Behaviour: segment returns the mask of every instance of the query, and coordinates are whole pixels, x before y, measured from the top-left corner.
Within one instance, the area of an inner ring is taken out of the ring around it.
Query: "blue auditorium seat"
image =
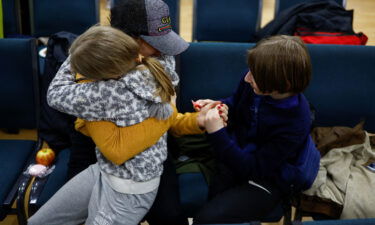
[[[312,81],[305,92],[307,98],[316,110],[315,115],[315,125],[320,126],[353,126],[365,118],[365,129],[370,132],[375,133],[375,103],[372,98],[375,94],[375,78],[374,74],[375,68],[375,46],[324,45],[308,45],[309,52],[311,57],[313,69]],[[227,43],[199,42],[191,44],[188,50],[179,56],[180,89],[178,94],[177,105],[181,112],[193,111],[190,101],[204,98],[219,99],[230,95],[248,68],[246,64],[246,51],[255,45],[254,44],[242,43]],[[276,222],[286,213],[281,205],[261,222]],[[181,196],[188,196],[192,199],[202,200],[205,192],[198,192],[197,196],[187,187],[181,192]],[[189,203],[195,200],[184,200]],[[194,185],[188,182],[188,186]],[[196,205],[202,205],[199,201]]]
[[[178,96],[177,105],[180,112],[187,112],[192,111],[191,100],[203,99],[207,98],[212,99],[218,99],[232,95],[240,80],[247,71],[246,56],[247,50],[255,44],[243,43],[215,43],[199,42],[197,43],[192,43],[186,52],[182,53],[179,58],[180,62],[179,72],[180,76],[180,86]],[[199,177],[195,174],[180,174],[180,184],[181,201],[185,211],[189,212],[189,216],[193,215],[203,205],[207,198],[208,188],[198,187],[203,185],[207,186],[203,176]],[[267,216],[260,222],[277,222],[284,216],[284,205],[280,204]],[[185,176],[191,179],[181,180]],[[195,210],[191,210],[190,206],[195,206]]]
[[[180,174],[178,176],[180,188],[179,187],[180,193],[180,199],[182,206],[184,212],[187,217],[193,217],[196,212],[202,207],[207,200],[208,192],[208,186],[204,177],[202,173],[186,173]]]
[[[39,110],[39,102],[37,72],[36,39],[6,39],[0,39],[0,66],[1,70],[0,77],[0,128],[5,129],[14,133],[23,128],[32,129],[37,129]],[[4,172],[0,179],[0,220],[4,219],[7,214],[16,212],[11,208],[17,194],[18,187],[24,177],[22,173],[28,164],[33,160],[35,151],[39,148],[40,141],[34,140],[8,140],[0,139],[0,160],[1,158],[0,170]]]
[[[375,223],[375,218],[367,218],[365,219],[355,219],[337,220],[330,220],[314,221],[298,222],[294,222],[293,225],[374,225]]]
[[[178,103],[179,111],[183,112],[192,111],[191,100],[195,100],[205,98],[217,99],[226,97],[232,94],[237,86],[240,80],[247,71],[246,56],[246,50],[255,45],[254,44],[240,43],[213,43],[200,42],[196,43],[192,43],[188,49],[180,55],[180,65],[179,69],[180,79],[180,92],[178,96]]]
[[[316,109],[315,115],[316,119],[315,124],[318,126],[347,126],[352,127],[357,124],[363,119],[365,119],[365,129],[370,132],[375,133],[375,104],[373,98],[375,95],[375,78],[374,74],[375,68],[375,46],[349,46],[335,45],[308,45],[313,68],[313,75],[311,83],[305,92],[306,97]]]
[[[31,33],[34,37],[49,36],[60,31],[66,31],[77,34],[80,34],[93,25],[99,23],[99,0],[30,0]]]
[[[260,26],[262,7],[262,0],[238,0],[229,2],[226,0],[196,0],[194,5],[193,28],[193,41],[216,41],[239,42],[251,42],[255,33]]]
[[[3,23],[4,37],[12,37],[20,34],[21,33],[21,29],[20,22],[21,24],[20,17],[20,10],[19,5],[16,0],[2,0],[3,16]]]
[[[180,0],[164,0],[164,2],[166,2],[169,7],[169,11],[171,19],[172,25],[172,29],[177,33],[179,33],[179,28],[180,28],[179,24],[180,20],[179,21],[180,11]]]
[[[301,3],[307,2],[318,1],[323,1],[321,0],[276,0],[275,5],[275,17],[282,11],[288,8]],[[339,4],[343,6],[345,8],[347,0],[329,0],[331,1],[335,1]]]

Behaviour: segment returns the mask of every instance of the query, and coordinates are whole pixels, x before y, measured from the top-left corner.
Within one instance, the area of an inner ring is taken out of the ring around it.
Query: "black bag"
[[[263,28],[256,33],[256,39],[259,40],[266,37],[279,34],[294,35],[297,28],[307,28],[311,31],[339,32],[350,33],[354,33],[352,25],[353,21],[353,10],[347,10],[337,3],[333,1],[312,1],[310,2],[305,2],[291,7],[284,10]]]
[[[66,59],[69,53],[68,51],[70,46],[77,36],[78,35],[63,31],[52,35],[48,41],[47,48],[47,52],[45,60],[44,73],[40,76],[41,111],[41,115],[39,127],[39,133],[42,139],[46,141],[51,148],[57,151],[71,146],[69,134],[74,128],[73,126],[75,117],[60,112],[52,108],[48,105],[46,97],[48,88],[50,83],[55,76],[61,65]]]
[[[49,146],[57,152],[66,148],[70,148],[70,153],[68,169],[68,178],[70,179],[90,165],[96,162],[95,149],[95,143],[88,137],[80,133],[74,129],[74,123],[76,117],[60,112],[52,108],[48,105],[46,97],[48,88],[52,80],[63,63],[69,55],[69,48],[77,36],[77,35],[67,32],[58,32],[50,37],[47,46],[47,53],[45,61],[44,73],[41,77],[41,117],[39,127],[39,133],[42,139],[47,142]]]

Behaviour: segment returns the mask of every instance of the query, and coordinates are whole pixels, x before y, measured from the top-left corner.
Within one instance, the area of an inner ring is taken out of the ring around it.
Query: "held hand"
[[[222,103],[220,101],[216,101],[209,99],[200,99],[196,101],[191,100],[193,105],[193,108],[198,112],[202,110],[202,108],[209,104],[214,103],[212,102],[216,102],[218,104]]]
[[[225,127],[228,119],[228,106],[225,104],[220,104],[215,107],[218,109],[220,117],[221,117],[225,125]]]
[[[224,127],[225,127],[225,123],[221,117],[220,118],[219,112],[217,108],[211,108],[207,113],[205,119],[205,126],[206,130],[208,133],[212,133],[217,131]]]
[[[197,118],[197,122],[199,126],[199,127],[204,128],[205,126],[204,122],[205,120],[206,115],[209,110],[220,104],[220,101],[212,101],[211,99],[211,102],[204,105],[199,111],[198,117]]]

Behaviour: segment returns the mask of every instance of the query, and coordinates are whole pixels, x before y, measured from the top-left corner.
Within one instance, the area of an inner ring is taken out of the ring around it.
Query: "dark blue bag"
[[[74,129],[73,124],[75,117],[60,112],[52,108],[48,105],[46,97],[48,88],[50,83],[55,76],[62,63],[65,61],[68,56],[70,46],[77,36],[77,35],[65,31],[51,35],[48,41],[46,59],[45,57],[44,72],[40,77],[41,97],[41,117],[39,127],[39,131],[41,138],[47,142],[50,147],[56,150],[60,150],[69,147],[71,144],[69,133]]]
[[[74,129],[74,123],[76,117],[60,112],[52,108],[48,105],[46,97],[48,88],[52,80],[63,63],[69,55],[69,48],[77,36],[77,35],[67,32],[58,32],[50,37],[47,46],[47,53],[45,63],[44,72],[41,76],[41,116],[39,128],[39,132],[42,139],[48,143],[49,147],[57,151],[67,148],[71,150],[68,169],[68,179],[74,176],[90,165],[96,162],[95,151],[95,145],[91,138],[80,133]]]

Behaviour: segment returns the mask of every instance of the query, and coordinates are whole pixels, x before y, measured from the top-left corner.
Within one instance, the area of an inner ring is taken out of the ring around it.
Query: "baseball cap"
[[[169,14],[169,8],[167,4],[161,0],[122,0],[119,4],[114,6],[111,10],[111,25],[122,30],[129,35],[140,37],[154,48],[167,55],[178,55],[187,49],[189,45],[188,43],[172,30],[171,20]]]

